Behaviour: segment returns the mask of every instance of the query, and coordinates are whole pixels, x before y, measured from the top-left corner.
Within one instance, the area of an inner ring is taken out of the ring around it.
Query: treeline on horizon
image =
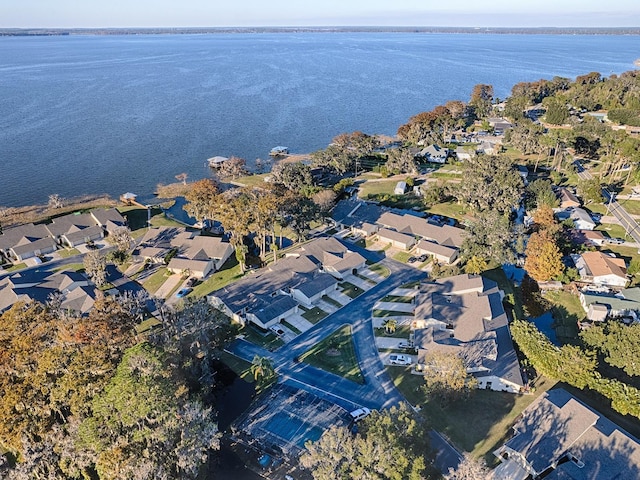
[[[323,26],[316,27],[293,26],[281,27],[195,27],[101,28],[8,28],[0,29],[0,36],[46,36],[69,35],[96,35],[183,34],[278,33],[338,33],[342,32],[367,33],[424,33],[477,34],[534,34],[557,35],[640,35],[640,27],[451,27],[417,26]]]

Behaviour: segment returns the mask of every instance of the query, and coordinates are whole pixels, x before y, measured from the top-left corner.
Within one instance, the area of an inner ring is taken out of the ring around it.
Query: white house
[[[582,281],[600,285],[619,287],[625,287],[628,281],[626,265],[624,259],[616,257],[597,251],[594,251],[572,256],[574,262],[580,274]]]
[[[420,240],[416,246],[415,253],[419,255],[432,255],[437,261],[448,265],[454,262],[458,255],[458,250],[457,248],[444,245],[440,245],[434,242],[424,240]]]
[[[571,212],[569,217],[574,223],[575,228],[579,230],[594,230],[597,224],[589,214],[588,212],[581,208],[574,208]]]
[[[437,145],[430,145],[420,151],[420,155],[430,162],[444,164],[448,156],[449,150],[446,148],[441,147]]]

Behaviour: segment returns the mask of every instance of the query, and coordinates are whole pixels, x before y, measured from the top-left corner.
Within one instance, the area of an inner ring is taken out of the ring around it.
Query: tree
[[[462,460],[455,469],[450,467],[448,473],[444,475],[444,480],[485,480],[491,476],[491,471],[482,459],[478,460],[474,459],[472,455],[466,452],[463,455]]]
[[[475,220],[468,228],[461,250],[463,259],[469,259],[475,256],[489,260],[493,260],[501,264],[514,262],[518,237],[515,232],[508,217],[501,214],[494,210],[490,210],[477,215]]]
[[[208,218],[213,219],[218,199],[219,188],[217,184],[211,179],[206,178],[192,183],[189,190],[185,195],[186,203],[184,208],[187,213],[196,219],[200,221]]]
[[[327,216],[336,203],[337,195],[335,191],[330,189],[325,189],[327,190],[322,190],[316,193],[312,196],[312,200],[319,210],[320,215]]]
[[[546,151],[541,144],[541,140],[543,136],[544,130],[544,126],[534,123],[528,119],[523,119],[516,124],[513,129],[507,131],[504,139],[515,148],[520,150],[524,155],[542,152]]]
[[[106,283],[106,257],[96,250],[92,250],[85,255],[83,261],[85,272],[98,288],[102,286]]]
[[[259,387],[259,388],[263,388],[276,381],[277,378],[277,374],[273,365],[269,358],[256,355],[252,361],[251,372]]]
[[[543,204],[533,212],[533,221],[539,228],[548,232],[552,238],[555,238],[560,231],[561,227],[555,218],[554,213],[551,207]]]
[[[621,369],[629,375],[636,376],[640,376],[640,325],[636,324],[627,326],[617,320],[612,320],[600,325],[593,325],[591,328],[580,333],[581,338],[585,344],[597,350],[604,355],[605,362],[613,366]]]
[[[539,282],[548,281],[561,275],[564,269],[561,253],[552,236],[546,229],[532,234],[529,239],[526,250],[525,268],[528,274],[535,280]]]
[[[555,125],[561,125],[565,123],[569,117],[569,112],[565,102],[555,97],[549,97],[543,102],[547,108],[546,112],[545,117],[546,122]]]
[[[281,184],[290,190],[299,193],[305,188],[313,185],[311,170],[309,166],[300,162],[281,162],[274,166],[271,173],[272,182]]]
[[[531,210],[538,207],[545,206],[553,208],[557,207],[559,205],[559,201],[555,193],[552,188],[550,180],[536,179],[530,183],[526,188],[526,197],[525,202],[527,209]]]
[[[580,196],[584,199],[585,203],[599,203],[603,202],[604,198],[602,194],[602,187],[598,178],[594,177],[589,179],[580,180],[577,185],[577,189]]]
[[[476,211],[495,210],[503,214],[509,214],[520,202],[524,186],[522,178],[516,170],[511,162],[504,158],[492,156],[481,155],[465,161],[462,166],[464,181],[451,190],[451,194],[456,197],[458,201],[466,204]]]
[[[397,320],[392,318],[389,318],[385,320],[383,325],[387,334],[392,334],[396,331],[397,325]]]
[[[48,208],[51,209],[58,209],[63,207],[64,205],[64,201],[62,197],[60,195],[56,194],[50,194],[48,200]]]
[[[346,427],[331,427],[317,442],[309,442],[305,445],[307,450],[300,458],[301,465],[310,471],[315,480],[350,480],[356,478],[375,480],[423,480],[429,449],[426,425],[404,404],[387,410],[375,411],[359,423],[358,434],[352,435]]]
[[[418,164],[413,153],[409,149],[401,148],[387,149],[387,159],[386,166],[389,172],[396,174],[404,173],[413,174],[418,173]]]
[[[220,167],[218,170],[218,175],[222,178],[236,178],[247,174],[246,161],[243,159],[235,156],[231,156],[227,161],[221,163]]]
[[[492,85],[482,84],[478,84],[473,87],[470,99],[469,104],[474,110],[477,117],[486,117],[490,112],[493,99],[494,90]]]
[[[482,256],[472,255],[466,263],[464,269],[465,273],[474,274],[480,274],[488,269],[488,263],[485,258],[481,257]]]
[[[424,360],[425,376],[424,374],[425,383],[424,387],[428,397],[437,399],[443,404],[463,398],[467,398],[476,387],[477,383],[474,378],[468,375],[463,359],[455,355],[435,351],[426,353]]]

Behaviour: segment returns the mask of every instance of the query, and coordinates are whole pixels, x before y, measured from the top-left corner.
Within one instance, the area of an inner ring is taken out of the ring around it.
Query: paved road
[[[615,194],[611,193],[606,188],[602,188],[602,193],[608,206],[608,210],[612,215],[616,217],[629,236],[631,236],[636,243],[640,243],[640,227],[636,221],[615,199]],[[579,160],[573,160],[576,167],[578,177],[583,180],[589,180],[593,178],[589,171],[583,167]]]
[[[400,285],[422,279],[425,273],[387,258],[380,263],[390,269],[391,273],[389,277],[342,308],[329,316],[276,351],[271,352],[243,340],[236,341],[228,348],[232,353],[249,361],[256,355],[270,357],[283,381],[312,392],[347,409],[362,406],[377,409],[390,407],[404,400],[387,373],[376,348],[371,317],[371,311],[376,301]],[[361,385],[303,363],[297,362],[296,359],[343,325],[351,325],[356,353],[366,384]]]

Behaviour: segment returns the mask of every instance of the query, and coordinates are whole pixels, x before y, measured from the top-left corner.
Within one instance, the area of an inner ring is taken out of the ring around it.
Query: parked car
[[[625,243],[625,240],[621,238],[609,238],[605,240],[606,243],[611,244],[617,245]]]
[[[197,282],[198,281],[197,278],[193,277],[189,278],[186,285],[188,286],[186,287],[193,287]]]
[[[406,341],[402,341],[398,343],[398,348],[402,349],[406,349],[415,350],[415,347],[410,344],[410,343]]]
[[[183,288],[176,293],[176,297],[178,298],[182,298],[184,297],[193,291],[193,289],[191,288]]]
[[[408,258],[407,262],[409,263],[413,263],[417,261],[417,258],[414,256],[412,256]]]
[[[398,354],[393,354],[391,355],[390,356],[390,363],[394,365],[411,365],[412,362],[410,357],[406,355]]]
[[[351,418],[356,422],[361,420],[368,416],[371,412],[370,408],[363,407],[350,412],[350,414]]]
[[[427,254],[422,254],[416,259],[420,262],[425,262],[427,260],[428,256]]]

